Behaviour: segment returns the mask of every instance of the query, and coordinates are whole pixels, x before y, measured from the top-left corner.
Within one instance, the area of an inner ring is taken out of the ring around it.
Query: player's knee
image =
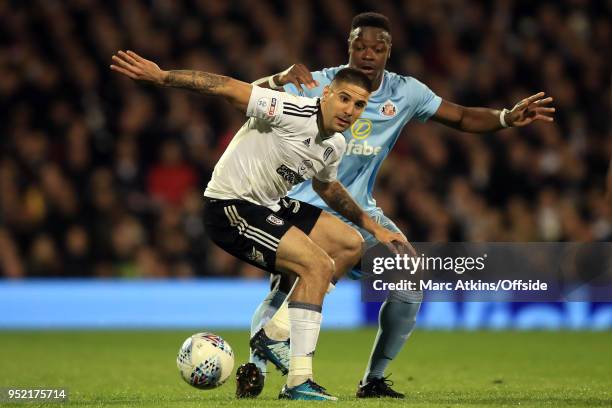
[[[333,259],[323,251],[319,253],[313,254],[308,260],[307,264],[302,272],[301,278],[303,278],[318,286],[327,288],[328,284],[332,278],[335,271],[335,263]]]

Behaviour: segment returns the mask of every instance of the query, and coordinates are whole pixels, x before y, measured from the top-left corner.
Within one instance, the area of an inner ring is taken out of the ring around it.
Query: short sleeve
[[[318,82],[319,86],[312,89],[302,86],[303,92],[299,92],[294,84],[289,83],[283,86],[285,92],[290,94],[295,95],[303,96],[312,98],[321,96],[323,92],[324,87],[329,84],[329,81],[325,75],[322,71],[316,71],[311,73],[314,80]]]
[[[315,99],[297,97],[286,93],[264,88],[253,86],[246,113],[247,116],[257,118],[265,121],[276,127],[286,128],[288,130],[294,129],[303,123],[304,118],[309,118],[317,112],[317,103]]]
[[[413,97],[415,101],[415,106],[414,117],[423,122],[427,121],[430,117],[436,113],[441,103],[441,98],[432,91],[431,89],[421,82],[414,78],[410,78],[410,83],[411,87],[408,91]]]
[[[334,147],[328,147],[334,149],[333,154],[332,152],[333,157],[328,164],[320,171],[313,177],[323,182],[331,182],[337,179],[338,168],[344,154],[346,147],[346,143],[343,136],[338,139],[339,143],[335,144]]]

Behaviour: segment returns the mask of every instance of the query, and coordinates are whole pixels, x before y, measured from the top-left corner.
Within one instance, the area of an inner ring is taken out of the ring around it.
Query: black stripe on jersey
[[[316,114],[316,112],[308,113],[298,113],[287,111],[283,111],[283,114],[288,115],[302,117],[308,118]]]
[[[285,114],[305,115],[311,116],[317,113],[317,111],[297,111],[290,109],[284,109],[283,112]]]
[[[292,103],[284,102],[283,104],[283,108],[284,110],[288,110],[296,112],[316,112],[318,106],[314,105],[306,105],[301,107]]]
[[[292,109],[283,109],[283,113],[287,113],[304,114],[314,114],[318,111],[314,110],[310,111],[310,110],[299,111]]]
[[[304,109],[300,110],[290,107],[284,107],[283,110],[284,113],[288,112],[299,113],[315,113],[318,111],[315,109]]]

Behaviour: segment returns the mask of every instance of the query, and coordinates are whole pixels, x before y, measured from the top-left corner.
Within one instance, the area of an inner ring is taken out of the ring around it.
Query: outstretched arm
[[[389,230],[378,224],[367,215],[339,181],[325,182],[313,177],[312,182],[313,190],[333,209],[356,225],[363,228],[369,232],[380,242],[388,246],[394,252],[398,252],[392,243],[400,244],[404,249],[411,248],[409,243],[403,235]]]
[[[552,122],[554,117],[550,116],[555,112],[555,108],[548,106],[554,99],[551,97],[545,97],[544,91],[517,102],[513,109],[509,110],[504,109],[503,111],[485,108],[474,108],[462,106],[443,100],[437,111],[432,117],[433,120],[456,129],[468,132],[477,133],[482,133],[500,130],[506,127],[519,127],[527,125],[535,121],[540,120],[547,122]]]
[[[241,110],[246,111],[253,85],[225,76],[201,71],[185,70],[163,70],[155,63],[146,59],[131,51],[120,51],[112,57],[113,63],[110,68],[134,80],[155,85],[186,89],[208,95],[217,95],[225,98]]]
[[[286,84],[291,83],[295,86],[299,93],[303,93],[302,84],[311,89],[316,88],[320,84],[315,80],[314,80],[310,71],[307,67],[302,64],[295,64],[279,73],[253,81],[253,85],[272,89],[281,90]]]

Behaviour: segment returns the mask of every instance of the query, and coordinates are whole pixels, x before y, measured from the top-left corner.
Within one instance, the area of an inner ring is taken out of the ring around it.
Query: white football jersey
[[[340,132],[323,139],[317,124],[318,99],[294,96],[290,94],[253,86],[246,114],[250,117],[236,134],[216,165],[211,179],[204,193],[206,197],[221,199],[240,199],[264,206],[276,211],[280,208],[279,201],[294,186],[313,177],[325,182],[336,180],[338,167],[346,147],[344,136]]]

